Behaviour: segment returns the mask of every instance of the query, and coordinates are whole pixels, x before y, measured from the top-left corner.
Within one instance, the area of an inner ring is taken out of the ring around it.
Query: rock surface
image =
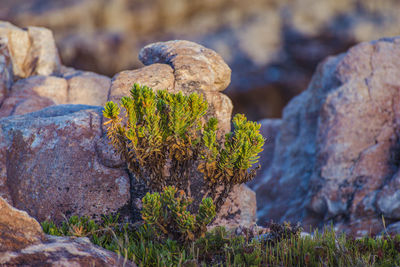
[[[151,44],[143,48],[139,54],[139,59],[146,65],[157,63],[163,63],[168,64],[174,69],[175,81],[175,90],[189,91],[191,90],[214,91],[223,91],[230,84],[231,71],[220,55],[213,51],[195,43],[187,41],[176,41],[162,42]]]
[[[350,49],[347,53],[326,59],[318,68],[308,89],[290,102],[285,109],[280,130],[275,143],[274,156],[270,166],[261,176],[261,184],[257,189],[257,200],[259,207],[259,223],[271,219],[282,221],[286,220],[301,221],[306,225],[318,226],[333,221],[337,228],[349,231],[356,235],[380,232],[383,228],[381,214],[388,219],[388,224],[400,220],[398,204],[399,181],[398,176],[399,159],[400,101],[400,38],[396,37],[360,44]]]
[[[13,115],[20,115],[39,110],[49,106],[60,104],[65,104],[66,102],[68,90],[68,85],[65,79],[52,76],[33,76],[18,81],[11,86],[11,91],[8,96],[3,102],[0,108],[0,117],[5,117]]]
[[[51,31],[45,28],[37,27],[29,27],[25,30],[17,27],[7,22],[0,21],[0,38],[7,41],[7,45],[12,62],[14,75],[23,78],[33,75],[49,75],[58,72],[61,66],[60,60],[53,36]]]
[[[129,266],[133,267],[137,265],[130,261],[124,261],[124,258],[112,252],[93,245],[88,238],[77,238],[65,237],[47,236],[47,241],[39,244],[29,246],[19,251],[0,253],[0,265],[5,266],[32,266],[32,267],[45,265],[50,266],[99,266],[103,267],[114,266]]]
[[[67,103],[74,104],[104,105],[107,99],[111,81],[108,77],[89,72],[78,71],[74,69],[65,67],[61,65],[58,54],[52,34],[50,30],[44,28],[34,27],[29,27],[25,30],[17,27],[7,22],[0,22],[0,117],[23,114],[39,110],[48,106]]]
[[[46,236],[38,222],[23,211],[14,208],[7,203],[4,199],[0,197],[0,266],[40,266],[44,265],[53,266],[136,266],[133,262],[126,261],[115,253],[106,250],[96,246],[91,243],[88,238]]]
[[[232,192],[227,199],[225,203],[221,208],[219,215],[212,224],[211,227],[219,225],[223,225],[229,228],[234,228],[239,226],[248,227],[253,226],[256,220],[256,194],[249,188],[245,185],[241,185],[235,187]]]
[[[141,85],[145,85],[154,89],[155,90],[166,90],[171,91],[174,89],[174,85],[175,81],[173,68],[166,64],[153,64],[137,70],[128,70],[118,73],[113,77],[109,95],[109,101],[119,102],[120,99],[124,96],[129,96],[131,90],[134,83],[137,83]]]
[[[1,253],[7,251],[14,251],[19,250],[28,246],[42,242],[45,238],[41,227],[37,221],[31,217],[24,211],[18,210],[9,205],[1,196],[0,199],[0,265],[1,263]]]
[[[64,103],[73,104],[80,104],[102,106],[106,103],[108,96],[109,89],[111,85],[111,78],[91,72],[75,71],[72,74],[68,73],[64,73],[63,76],[66,80],[68,84],[68,90],[66,99]]]
[[[144,63],[150,65],[137,70],[126,71],[116,74],[113,78],[109,96],[109,100],[118,102],[121,97],[129,95],[132,86],[135,82],[140,84],[149,86],[156,90],[165,89],[170,92],[176,93],[181,91],[185,94],[189,94],[195,92],[203,95],[209,104],[208,116],[216,117],[219,121],[219,126],[221,130],[220,135],[230,131],[231,126],[230,123],[233,106],[231,100],[225,95],[219,92],[217,92],[225,89],[230,80],[230,69],[218,54],[213,51],[195,43],[186,41],[169,41],[149,45],[142,49],[139,56]],[[226,79],[225,83],[221,79]]]
[[[1,195],[17,208],[26,211],[40,222],[50,218],[58,222],[63,220],[63,215],[69,216],[73,214],[81,216],[85,215],[97,218],[100,215],[118,211],[122,207],[128,204],[130,199],[129,178],[125,170],[120,168],[111,168],[103,165],[96,143],[101,141],[103,134],[101,129],[102,121],[101,107],[77,105],[58,105],[25,115],[7,117],[0,120],[0,167],[1,171],[0,180],[0,189]]]

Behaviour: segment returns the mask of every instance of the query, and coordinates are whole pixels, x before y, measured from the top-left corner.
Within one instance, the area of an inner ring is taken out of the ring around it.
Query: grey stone
[[[356,235],[379,232],[382,228],[379,215],[384,212],[390,217],[397,218],[398,210],[394,207],[398,185],[394,176],[398,167],[395,159],[397,158],[400,109],[397,103],[399,99],[400,51],[399,38],[387,38],[380,40],[361,44],[354,47],[344,54],[329,58],[320,64],[308,89],[290,102],[285,109],[280,130],[276,140],[273,160],[270,167],[261,175],[264,182],[257,190],[260,223],[272,219],[280,221],[302,221],[304,225],[320,226],[334,220],[337,228],[352,232]],[[392,208],[388,210],[388,203],[392,203]],[[383,187],[384,193],[379,193]]]
[[[40,225],[36,220],[29,216],[26,212],[18,210],[14,208],[6,202],[7,201],[0,196],[0,265],[1,263],[1,253],[7,251],[14,251],[22,249],[30,245],[36,244],[41,242],[45,240],[45,236]]]
[[[63,220],[63,215],[85,215],[99,219],[99,215],[118,211],[130,201],[130,180],[125,170],[120,168],[111,168],[104,165],[98,155],[99,149],[96,145],[103,135],[101,130],[102,116],[100,107],[77,105],[59,105],[21,116],[12,116],[0,120],[0,169],[2,170],[0,180],[0,190],[2,194],[15,207],[26,211],[40,222],[49,219],[59,222]]]

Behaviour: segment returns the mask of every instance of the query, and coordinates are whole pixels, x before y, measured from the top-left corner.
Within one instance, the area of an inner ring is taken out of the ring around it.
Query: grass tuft
[[[312,235],[302,237],[300,234],[301,230],[298,226],[284,225],[270,223],[268,228],[261,231],[242,227],[234,231],[230,231],[223,227],[217,227],[206,233],[204,237],[199,238],[189,245],[184,245],[172,239],[158,240],[154,238],[155,234],[152,229],[143,224],[118,223],[119,216],[104,216],[102,221],[98,224],[86,217],[72,216],[60,225],[46,221],[42,223],[43,231],[49,235],[88,237],[94,244],[115,252],[125,258],[133,261],[139,266],[400,266],[400,235],[394,236],[385,235],[381,237],[365,237],[358,239],[343,234],[337,234],[332,227],[326,228],[321,232],[315,230]]]

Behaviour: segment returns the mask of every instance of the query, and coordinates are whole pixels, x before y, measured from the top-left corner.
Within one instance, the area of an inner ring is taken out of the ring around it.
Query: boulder
[[[65,103],[72,104],[80,104],[89,105],[104,106],[107,100],[109,91],[111,84],[111,80],[109,77],[91,72],[80,71],[72,70],[72,73],[69,72],[63,73],[63,76],[66,80],[68,84],[68,94]]]
[[[9,205],[4,199],[0,197],[0,266],[37,266],[45,264],[51,266],[137,266],[132,262],[125,260],[120,256],[115,253],[106,250],[92,244],[88,238],[60,237],[45,235],[41,227],[38,222],[24,211],[19,210]]]
[[[7,203],[6,200],[0,197],[0,265],[1,263],[1,253],[7,251],[13,251],[20,250],[30,245],[33,245],[41,242],[45,240],[45,236],[39,223],[25,212],[14,208]]]
[[[39,244],[29,246],[19,251],[12,252],[10,251],[4,253],[0,252],[0,265],[5,266],[27,266],[32,267],[45,265],[50,266],[99,266],[103,267],[114,266],[126,266],[133,267],[137,265],[130,261],[126,260],[121,256],[115,253],[94,245],[90,242],[88,238],[61,237],[53,236],[47,236],[47,241]]]
[[[45,28],[37,27],[29,27],[26,29],[21,29],[13,25],[8,22],[0,21],[0,38],[6,40],[9,53],[12,61],[14,74],[18,77],[25,78],[34,75],[49,75],[58,72],[61,66],[60,60],[53,36],[51,31]]]
[[[214,117],[218,119],[219,134],[217,133],[219,137],[222,137],[223,135],[231,130],[231,116],[233,108],[232,102],[230,98],[224,94],[218,92],[214,92],[197,90],[192,92],[197,92],[198,94],[202,94],[209,104],[208,109],[208,113],[205,117],[207,118]],[[190,91],[186,92],[187,95]]]
[[[127,172],[122,168],[111,168],[104,165],[99,155],[104,155],[98,150],[102,148],[112,150],[110,146],[104,148],[101,129],[102,119],[102,107],[75,105],[58,105],[25,115],[7,117],[0,120],[0,163],[1,175],[0,192],[12,205],[27,212],[37,220],[42,221],[49,219],[59,222],[63,220],[63,215],[86,215],[98,219],[101,214],[108,214],[117,211],[130,202],[130,181]],[[98,147],[97,142],[103,145]]]
[[[141,50],[139,57],[147,66],[136,70],[126,71],[116,74],[113,78],[109,96],[109,100],[118,102],[122,96],[128,96],[132,86],[135,82],[141,85],[146,85],[155,89],[165,89],[170,92],[175,93],[180,91],[185,94],[189,94],[195,92],[203,95],[209,104],[209,117],[213,116],[219,120],[220,136],[229,131],[231,127],[230,123],[233,106],[231,100],[225,95],[217,91],[224,90],[230,81],[230,69],[218,54],[211,50],[197,44],[186,41],[168,41],[148,45]],[[222,79],[228,79],[223,82]],[[226,85],[222,85],[221,83],[226,83]]]
[[[228,197],[215,220],[210,227],[222,225],[232,229],[239,226],[246,227],[250,227],[255,225],[256,219],[256,193],[245,185],[243,184],[235,187]]]
[[[165,64],[154,64],[135,70],[127,70],[116,74],[112,79],[112,84],[110,88],[109,97],[108,101],[113,101],[119,103],[120,99],[124,96],[130,96],[130,91],[132,88],[133,84],[137,83],[141,85],[145,85],[154,89],[155,90],[165,90],[172,91],[174,88],[175,79],[173,69],[169,65]]]
[[[189,90],[218,91],[223,91],[230,83],[231,70],[221,57],[214,51],[192,42],[176,40],[175,41],[161,42],[148,45],[143,48],[139,53],[139,58],[143,64],[148,65],[156,63],[163,63],[168,64],[174,69],[175,83],[175,90],[180,90],[184,91]]]
[[[25,79],[21,79],[14,83],[8,96],[4,101],[0,108],[0,117],[5,117],[13,115],[20,115],[39,110],[52,105],[65,104],[67,100],[68,88],[68,84],[66,80],[60,77],[48,76],[32,76]]]
[[[400,110],[400,79],[400,38],[396,37],[360,44],[352,48],[346,53],[334,57],[330,57],[320,64],[307,90],[292,100],[285,109],[280,129],[275,144],[274,156],[271,165],[262,175],[263,184],[257,189],[257,200],[259,207],[259,223],[272,219],[280,221],[301,221],[307,226],[319,226],[333,222],[337,228],[359,235],[370,233],[377,233],[382,230],[381,213],[393,220],[399,220],[397,190],[399,186],[397,175],[399,148],[398,141]]]
[[[59,56],[52,32],[48,29],[40,27],[28,27],[27,30],[31,44],[30,45],[29,52],[24,62],[28,61],[33,70],[27,70],[27,74],[47,75],[56,74],[59,72],[61,64]]]
[[[110,78],[90,72],[76,71],[74,69],[73,74],[67,73],[63,77],[49,76],[44,76],[40,75],[18,80],[11,88],[0,109],[0,117],[15,115],[20,115],[39,110],[49,106],[61,104],[81,104],[102,106],[106,103],[111,82]]]
[[[67,68],[61,65],[52,33],[49,29],[35,27],[29,27],[26,29],[21,29],[7,22],[0,21],[0,103],[2,103],[0,110],[0,117],[23,114],[36,111],[48,106],[68,103],[73,104],[104,105],[107,99],[111,81],[108,77],[90,72],[78,71],[72,68]]]

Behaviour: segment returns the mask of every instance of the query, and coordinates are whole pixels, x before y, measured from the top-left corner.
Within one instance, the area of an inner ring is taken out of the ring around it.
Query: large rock
[[[260,222],[271,219],[282,221],[286,220],[301,221],[306,225],[316,226],[333,221],[338,228],[350,231],[357,235],[382,231],[381,214],[391,220],[400,220],[397,193],[400,184],[397,177],[399,148],[398,141],[400,110],[400,79],[400,37],[383,39],[355,46],[346,53],[326,60],[319,66],[308,89],[290,102],[285,109],[281,127],[275,145],[274,157],[270,167],[262,174],[263,184],[257,190]]]
[[[229,228],[235,228],[239,226],[248,227],[254,226],[256,219],[256,195],[254,191],[253,191],[245,185],[241,185],[235,186],[233,190],[222,207],[218,215],[215,220],[212,224],[211,227],[219,225],[223,225]]]
[[[60,77],[48,76],[31,76],[31,77],[17,81],[12,87],[8,97],[4,101],[0,108],[0,117],[4,117],[14,115],[20,115],[39,110],[52,105],[65,104],[67,99],[68,89],[68,84],[66,80]]]
[[[0,265],[5,266],[27,266],[31,267],[42,266],[97,266],[103,267],[114,266],[128,266],[133,267],[137,265],[129,260],[126,260],[121,256],[115,253],[94,245],[90,242],[88,238],[79,238],[65,237],[47,236],[47,240],[41,244],[31,245],[19,251],[0,253]]]
[[[29,27],[26,29],[21,29],[7,22],[0,21],[0,38],[8,40],[7,41],[8,50],[12,60],[14,75],[23,78],[25,78],[31,75],[49,75],[58,72],[61,66],[60,60],[53,36],[51,31],[47,29],[38,27]]]
[[[163,42],[151,44],[143,48],[139,54],[139,59],[146,65],[157,63],[162,63],[169,64],[174,69],[175,81],[175,89],[184,91],[189,90],[218,91],[223,91],[230,83],[231,70],[221,57],[214,51],[192,42],[176,40],[176,41]]]
[[[63,220],[63,215],[85,215],[98,219],[100,215],[120,211],[124,216],[136,218],[136,214],[128,212],[130,205],[140,199],[140,192],[136,192],[128,174],[124,168],[124,164],[115,154],[101,131],[101,108],[78,105],[58,105],[25,115],[8,117],[0,120],[0,170],[0,195],[16,207],[26,211],[32,216],[40,221],[50,219],[59,222]],[[255,222],[255,215],[256,205],[254,192],[243,185],[235,188],[222,208],[215,223],[231,226],[240,225],[250,225]]]
[[[28,246],[39,243],[45,240],[45,236],[39,223],[25,212],[14,208],[7,203],[1,196],[0,198],[0,265],[1,263],[1,253],[7,251],[14,251],[19,250]]]
[[[64,103],[73,104],[80,104],[102,106],[106,103],[108,96],[109,91],[111,84],[111,78],[91,72],[78,71],[73,69],[63,73],[63,76],[66,80],[68,84],[68,92],[67,97]]]
[[[155,90],[165,90],[172,91],[174,88],[175,79],[173,69],[169,65],[165,64],[154,64],[141,68],[137,70],[128,70],[118,73],[113,77],[109,95],[109,101],[119,102],[122,97],[130,95],[130,91],[135,83],[153,88]]]
[[[52,32],[48,29],[36,27],[29,27],[26,29],[21,29],[7,22],[0,21],[0,117],[23,114],[39,110],[48,106],[68,103],[73,104],[104,105],[107,99],[111,81],[108,77],[89,72],[78,71],[72,68],[67,68],[61,65],[53,37]]]
[[[209,116],[216,117],[219,121],[219,126],[221,130],[220,135],[230,131],[231,126],[230,123],[233,106],[231,100],[225,95],[217,91],[224,90],[230,81],[230,69],[218,54],[213,51],[202,46],[188,41],[171,41],[151,44],[142,49],[139,56],[144,63],[151,65],[135,70],[120,72],[113,77],[109,95],[109,100],[118,102],[122,96],[128,96],[133,84],[137,83],[141,85],[146,85],[156,90],[165,89],[170,92],[175,93],[180,91],[185,94],[189,94],[195,92],[203,95],[209,104]],[[227,79],[223,83],[222,79]]]
[[[13,84],[2,104],[0,108],[0,117],[4,117],[14,115],[20,115],[39,110],[49,106],[61,104],[81,104],[102,106],[106,103],[111,82],[110,78],[90,72],[71,70],[63,74],[63,77],[53,76],[31,76],[27,78],[19,80]]]
[[[63,220],[63,215],[86,215],[97,218],[102,214],[107,214],[117,211],[130,202],[130,182],[129,177],[125,170],[117,167],[111,168],[103,165],[102,154],[99,148],[104,147],[101,128],[102,120],[101,107],[96,107],[77,105],[59,105],[21,116],[12,116],[0,120],[0,182],[0,192],[12,205],[27,212],[39,221],[51,219],[59,222]],[[112,150],[109,146],[104,149]],[[97,142],[102,145],[98,147]]]
[[[55,266],[135,266],[135,264],[114,253],[93,245],[88,238],[58,237],[54,236],[45,236],[41,227],[37,221],[25,212],[14,208],[7,203],[4,199],[0,197],[0,266],[40,266],[44,265]]]

